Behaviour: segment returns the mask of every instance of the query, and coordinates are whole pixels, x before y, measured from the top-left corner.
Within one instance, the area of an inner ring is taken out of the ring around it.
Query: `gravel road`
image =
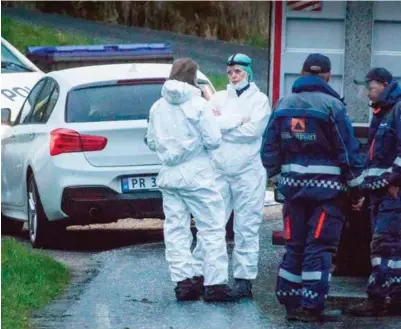
[[[335,324],[290,324],[285,321],[283,308],[278,304],[274,295],[274,289],[278,264],[284,248],[271,246],[271,231],[280,227],[280,207],[268,207],[265,212],[265,219],[261,229],[261,258],[259,276],[254,284],[254,299],[250,301],[246,300],[232,304],[207,304],[202,301],[185,303],[177,303],[174,298],[174,287],[169,278],[167,264],[164,257],[164,246],[161,240],[161,235],[152,237],[155,243],[136,245],[101,252],[63,251],[50,251],[56,258],[70,266],[73,274],[73,283],[63,295],[43,310],[34,313],[31,326],[36,329],[205,329],[260,329],[265,328],[282,329],[286,328],[303,329],[338,329],[342,328],[369,329],[385,328],[390,329],[399,328],[400,318],[369,319],[359,319],[345,316],[342,322]],[[359,298],[363,298],[366,279],[345,279],[335,277],[332,284],[331,296],[336,298],[329,303],[353,303]],[[87,232],[82,231],[68,232],[82,239]],[[105,244],[108,236],[99,236]],[[232,252],[232,242],[228,242],[229,251]],[[118,234],[109,230],[108,234]],[[141,234],[147,234],[148,230],[144,230]]]

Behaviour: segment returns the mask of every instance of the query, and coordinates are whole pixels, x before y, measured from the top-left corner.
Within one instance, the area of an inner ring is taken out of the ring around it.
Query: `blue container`
[[[45,72],[64,69],[73,67],[77,67],[95,65],[125,63],[172,63],[173,59],[173,51],[170,44],[158,43],[150,43],[148,44],[127,44],[105,45],[60,46],[35,46],[27,47],[26,55],[32,62]]]

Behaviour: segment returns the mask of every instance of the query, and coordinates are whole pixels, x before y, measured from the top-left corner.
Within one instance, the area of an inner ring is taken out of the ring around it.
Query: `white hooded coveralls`
[[[261,162],[260,151],[263,136],[271,111],[267,96],[261,92],[257,86],[251,82],[249,88],[238,97],[236,91],[231,85],[227,85],[227,90],[218,92],[212,96],[208,104],[209,111],[217,110],[221,115],[214,116],[220,127],[223,139],[221,147],[211,152],[218,174],[217,184],[225,202],[226,213],[226,223],[234,210],[234,234],[235,244],[233,254],[233,265],[234,277],[238,279],[255,279],[258,272],[259,244],[259,230],[263,217],[264,200],[266,189],[266,172]],[[199,240],[193,254],[194,260],[194,267],[196,275],[202,275],[202,241]],[[249,122],[242,124],[244,118],[249,117]]]
[[[216,175],[210,155],[209,150],[218,148],[221,142],[221,134],[211,112],[205,110],[206,101],[201,96],[200,90],[184,82],[169,80],[164,85],[162,89],[162,97],[151,107],[147,137],[147,142],[150,149],[156,152],[163,165],[157,178],[157,183],[162,193],[165,217],[164,228],[164,235],[166,250],[166,258],[169,265],[172,281],[178,282],[194,276],[192,255],[190,250],[193,238],[190,228],[191,213],[195,219],[199,239],[203,247],[200,255],[204,260],[202,269],[205,279],[205,285],[225,284],[228,279],[228,259],[225,241],[225,217],[224,202],[215,184]]]

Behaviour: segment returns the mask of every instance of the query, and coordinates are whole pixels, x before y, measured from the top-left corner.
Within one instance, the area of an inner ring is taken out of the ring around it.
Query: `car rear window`
[[[66,110],[66,122],[73,123],[111,121],[139,120],[148,119],[150,109],[155,102],[161,97],[161,91],[164,81],[160,80],[155,83],[151,83],[147,82],[142,84],[138,81],[119,84],[95,86],[73,90],[68,94]],[[197,80],[204,98],[209,99],[213,92],[212,88],[208,82],[203,80]]]
[[[69,93],[67,101],[66,112],[66,122],[72,123],[75,122],[90,122],[113,121],[136,120],[148,119],[150,107],[160,98],[161,93],[162,83],[155,83],[153,84],[118,84],[106,86],[98,86],[74,90]]]

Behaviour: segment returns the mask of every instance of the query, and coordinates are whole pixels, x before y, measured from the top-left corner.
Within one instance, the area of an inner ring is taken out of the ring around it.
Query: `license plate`
[[[157,189],[157,186],[156,181],[157,175],[151,175],[149,176],[140,176],[126,177],[122,179],[122,191],[125,192],[129,192],[141,190],[152,190]]]

